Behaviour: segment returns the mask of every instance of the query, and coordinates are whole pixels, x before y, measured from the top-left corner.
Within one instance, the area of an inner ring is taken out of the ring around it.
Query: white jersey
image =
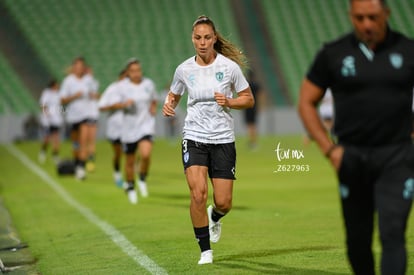
[[[88,118],[89,96],[91,89],[90,81],[85,77],[79,78],[72,74],[69,74],[64,80],[61,86],[60,94],[60,98],[65,98],[73,95],[79,92],[82,92],[83,96],[72,101],[65,106],[66,120],[70,123],[77,123]]]
[[[230,143],[235,141],[234,130],[234,123],[229,108],[218,105],[214,98],[214,92],[224,93],[229,98],[233,98],[233,92],[238,93],[248,88],[249,85],[237,63],[218,53],[216,58],[212,64],[205,66],[201,66],[197,64],[194,57],[189,58],[177,67],[171,87],[171,92],[177,95],[182,95],[187,90],[188,94],[187,113],[185,120],[183,132],[183,138],[205,143],[216,144]]]
[[[325,93],[324,97],[323,97],[320,105],[319,106],[319,113],[322,119],[333,119],[334,115],[334,105],[332,93],[330,88],[328,88]]]
[[[99,116],[99,113],[98,100],[94,98],[89,97],[88,100],[88,109],[87,107],[88,115],[88,119],[97,120],[98,120]],[[99,86],[99,82],[90,74],[88,74],[84,76],[86,79],[90,88],[89,92],[92,93],[98,93]]]
[[[39,102],[42,109],[41,115],[41,119],[40,119],[42,126],[48,127],[51,126],[60,127],[62,124],[62,110],[59,93],[50,89],[45,89],[42,93]]]
[[[122,127],[123,121],[123,110],[116,110],[112,111],[109,111],[109,115],[107,120],[106,135],[108,139],[112,140],[116,140],[121,138]],[[120,93],[119,87],[124,80],[118,81],[111,84],[106,88],[101,97],[98,103],[99,108],[107,107],[115,104],[119,103]]]
[[[120,82],[119,89],[119,98],[117,102],[125,102],[130,99],[134,101],[133,105],[127,109],[124,110],[124,114],[122,126],[121,139],[121,143],[131,143],[136,142],[146,135],[155,135],[155,117],[150,112],[150,107],[153,101],[156,100],[156,94],[154,82],[147,78],[143,78],[140,84],[135,84],[129,80]]]

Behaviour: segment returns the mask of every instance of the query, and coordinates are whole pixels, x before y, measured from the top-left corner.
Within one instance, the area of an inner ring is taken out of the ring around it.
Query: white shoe
[[[144,198],[148,197],[149,194],[148,193],[147,184],[143,181],[139,180],[138,182],[138,186],[141,196]]]
[[[203,251],[201,254],[200,260],[198,262],[199,265],[208,264],[212,264],[213,262],[213,250],[206,250],[208,251]]]
[[[131,189],[127,191],[128,198],[131,204],[137,204],[138,200],[137,194],[135,190],[136,189]]]
[[[40,151],[38,155],[38,159],[39,163],[44,164],[46,160],[46,153],[44,151]]]
[[[207,212],[209,221],[209,227],[210,241],[214,243],[216,243],[219,241],[221,234],[221,224],[218,220],[218,222],[214,222],[211,217],[212,217],[213,206],[211,205],[207,208]]]
[[[84,180],[86,177],[86,172],[84,168],[80,166],[77,166],[75,169],[75,175],[78,180]]]
[[[122,174],[119,172],[114,172],[113,175],[114,181],[117,187],[122,188],[123,186]]]

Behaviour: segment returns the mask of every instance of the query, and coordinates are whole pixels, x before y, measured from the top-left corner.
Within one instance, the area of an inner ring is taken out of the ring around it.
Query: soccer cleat
[[[114,172],[113,176],[114,180],[115,183],[117,187],[121,188],[123,187],[123,183],[122,176],[120,172]]]
[[[139,180],[141,181],[138,181],[138,185],[141,196],[144,198],[148,197],[149,194],[148,193],[147,184],[143,181]]]
[[[86,177],[86,172],[84,168],[80,166],[77,166],[75,169],[75,177],[79,180],[84,180]]]
[[[208,264],[212,264],[213,262],[213,250],[205,250],[207,251],[203,251],[201,254],[200,260],[198,262],[199,265]]]
[[[131,204],[137,204],[138,200],[137,194],[135,190],[136,189],[130,189],[126,191],[128,196],[128,198]]]
[[[221,234],[221,224],[218,220],[218,222],[214,222],[212,219],[212,215],[213,207],[211,204],[207,209],[208,218],[209,222],[209,227],[210,241],[214,243],[216,243],[219,241]]]

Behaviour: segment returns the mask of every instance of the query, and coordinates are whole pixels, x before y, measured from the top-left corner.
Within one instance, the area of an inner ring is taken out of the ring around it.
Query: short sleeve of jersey
[[[186,89],[185,84],[182,77],[182,71],[180,65],[176,70],[174,74],[173,80],[171,85],[170,90],[173,94],[178,95],[183,95]]]
[[[312,83],[325,90],[326,89],[330,86],[329,83],[330,82],[329,77],[330,76],[328,60],[327,56],[326,47],[323,47],[318,53],[313,61],[307,74],[307,79],[312,82]]]
[[[248,82],[244,76],[239,66],[235,65],[232,71],[231,80],[232,81],[235,92],[238,93],[248,88],[249,86]]]
[[[70,96],[69,85],[69,79],[70,78],[66,77],[63,82],[61,86],[60,93],[59,91],[60,97],[60,98],[64,98]]]
[[[157,97],[156,88],[154,82],[151,80],[149,80],[150,84],[149,87],[150,85],[151,100],[155,101],[153,100],[157,101]]]
[[[47,104],[46,94],[45,91],[43,91],[39,100],[39,103],[41,107],[46,106]]]
[[[112,83],[106,88],[99,100],[98,105],[100,108],[105,107],[106,107],[115,103],[114,100],[116,89],[117,83]]]

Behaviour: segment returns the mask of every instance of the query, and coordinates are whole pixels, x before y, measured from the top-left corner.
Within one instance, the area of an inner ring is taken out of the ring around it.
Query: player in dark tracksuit
[[[412,92],[414,85],[414,41],[391,29],[388,25],[389,10],[385,2],[380,0],[350,0],[350,15],[354,28],[353,32],[325,45],[316,56],[301,87],[299,103],[299,112],[305,126],[318,144],[321,150],[330,160],[337,172],[346,232],[347,254],[354,273],[366,275],[375,274],[374,262],[372,250],[372,239],[374,227],[374,213],[378,214],[379,231],[382,246],[381,273],[396,275],[406,273],[406,264],[405,231],[414,193],[414,148],[410,136],[412,129],[411,116]],[[335,145],[328,137],[318,117],[316,106],[329,86],[332,91],[335,107],[335,122],[334,131],[339,142]]]

